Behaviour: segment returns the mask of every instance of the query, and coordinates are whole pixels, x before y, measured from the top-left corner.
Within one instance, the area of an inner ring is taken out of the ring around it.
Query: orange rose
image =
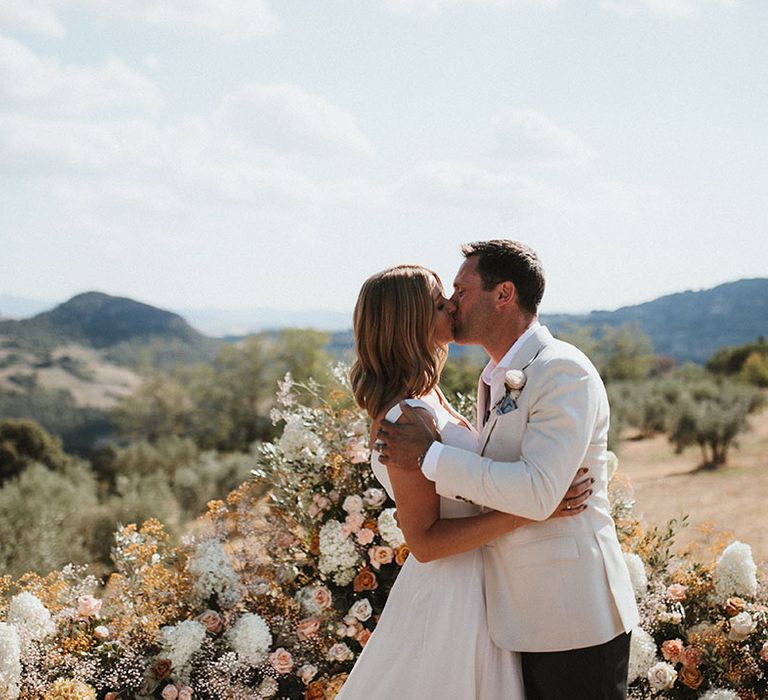
[[[305,700],[327,700],[323,682],[321,681],[314,681],[308,685],[307,689],[304,696]]]
[[[374,519],[368,519],[363,522],[362,527],[371,530],[375,533],[379,532],[378,531],[378,522]]]
[[[356,640],[361,646],[364,648],[372,634],[370,630],[363,628],[356,636]]]
[[[358,573],[353,582],[353,590],[358,593],[369,590],[375,590],[378,586],[378,582],[374,573],[370,569],[366,568]]]
[[[665,659],[673,664],[679,663],[684,649],[683,641],[679,639],[665,640],[661,646],[662,655]]]
[[[320,546],[319,533],[315,532],[312,536],[310,543],[309,548],[310,553],[315,556],[319,556],[320,552]]]
[[[409,555],[410,551],[406,543],[404,543],[395,549],[394,557],[396,562],[399,566],[403,566],[406,560]]]
[[[172,662],[167,659],[157,659],[153,665],[152,670],[157,679],[163,680],[169,676],[172,669]]]
[[[703,675],[695,666],[683,666],[679,673],[679,678],[682,683],[692,689],[697,689],[702,683],[704,679]]]
[[[733,617],[745,610],[746,604],[744,600],[738,597],[731,597],[726,600],[725,605],[725,611],[728,617]]]

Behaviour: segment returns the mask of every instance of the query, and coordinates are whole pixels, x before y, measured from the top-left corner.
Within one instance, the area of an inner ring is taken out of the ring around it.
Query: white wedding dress
[[[479,548],[424,564],[409,556],[392,588],[377,626],[336,700],[525,700],[519,654],[497,648],[490,640],[486,616],[482,552]],[[473,451],[477,451],[477,434],[442,405],[436,393],[432,392],[422,400],[407,400],[410,405],[428,408],[435,416],[443,443]],[[457,518],[475,515],[480,511],[477,506],[440,497],[441,518]],[[374,451],[371,463],[375,475],[392,498],[393,493],[386,469]],[[394,406],[387,414],[387,420],[395,421],[402,415],[399,406]]]

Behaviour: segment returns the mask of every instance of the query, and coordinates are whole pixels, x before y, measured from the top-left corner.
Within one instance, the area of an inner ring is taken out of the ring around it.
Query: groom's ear
[[[496,287],[496,304],[497,308],[504,307],[515,301],[517,294],[516,286],[510,281],[505,281],[500,283]]]

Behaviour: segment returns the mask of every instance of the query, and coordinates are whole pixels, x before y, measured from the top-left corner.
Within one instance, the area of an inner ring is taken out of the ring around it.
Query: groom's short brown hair
[[[536,252],[524,244],[513,240],[500,239],[496,240],[472,242],[461,247],[461,251],[465,258],[478,257],[478,272],[482,280],[484,290],[490,290],[502,282],[511,281],[516,287],[519,306],[525,312],[535,315],[543,296],[545,285],[544,271]]]

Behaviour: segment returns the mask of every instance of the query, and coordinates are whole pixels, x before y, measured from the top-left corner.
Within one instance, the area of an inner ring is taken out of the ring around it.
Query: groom
[[[472,243],[461,248],[465,259],[454,281],[455,342],[481,345],[491,358],[480,379],[478,393],[479,454],[436,443],[415,412],[402,403],[408,422],[395,424],[384,421],[378,439],[384,443],[382,461],[388,466],[421,470],[442,496],[471,502],[542,522],[517,530],[483,546],[488,622],[492,640],[501,648],[521,652],[527,700],[618,700],[626,697],[630,631],[639,621],[633,591],[610,512],[607,491],[607,439],[610,411],[603,383],[589,359],[574,347],[556,339],[536,319],[544,288],[543,268],[534,250],[508,239]],[[560,502],[580,467],[587,467],[595,481],[586,511],[577,517],[546,520]]]

